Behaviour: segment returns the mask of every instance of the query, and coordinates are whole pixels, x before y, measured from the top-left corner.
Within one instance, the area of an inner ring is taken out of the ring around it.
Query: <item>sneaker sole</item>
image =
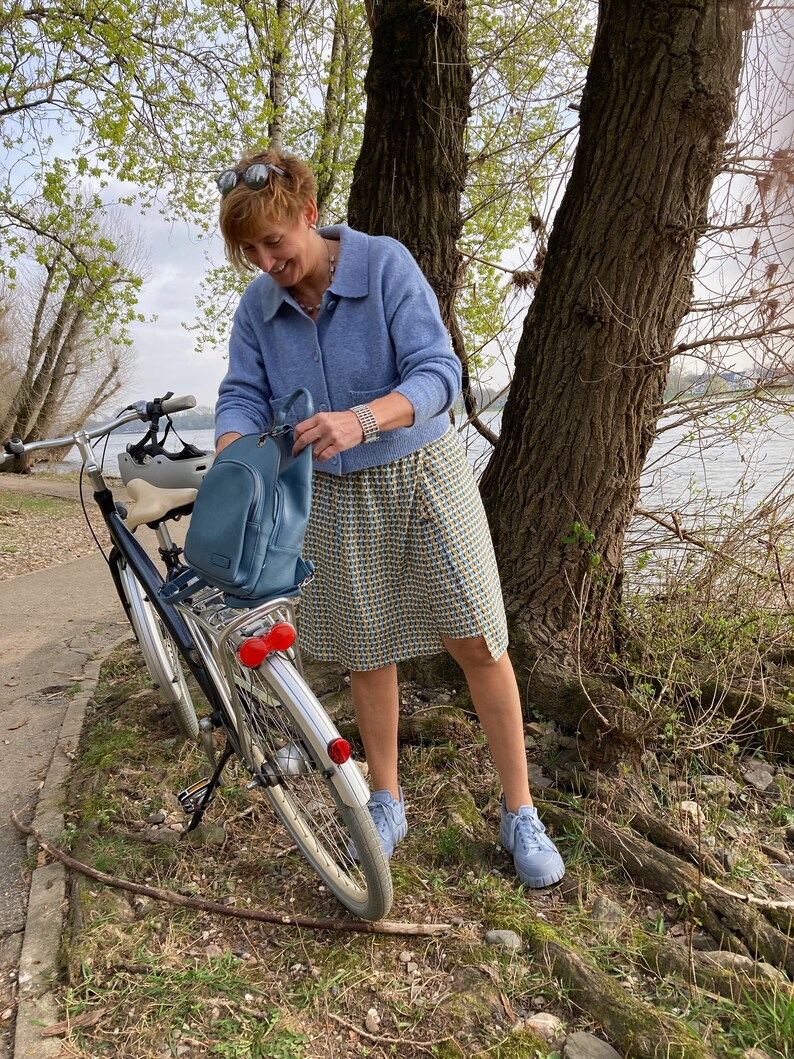
[[[565,875],[565,866],[562,867],[544,876],[527,876],[516,868],[516,872],[521,883],[530,888],[536,889],[549,887],[562,880]]]

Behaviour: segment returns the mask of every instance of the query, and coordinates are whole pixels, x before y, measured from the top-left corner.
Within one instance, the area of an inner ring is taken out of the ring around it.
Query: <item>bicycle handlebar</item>
[[[17,438],[13,438],[2,443],[0,450],[0,468],[22,455],[36,451],[63,447],[75,443],[78,433],[91,440],[101,437],[136,419],[146,422],[153,418],[156,410],[163,414],[168,414],[192,408],[198,403],[192,394],[177,397],[157,398],[152,401],[139,401],[122,410],[115,418],[90,429],[55,438],[26,443]]]
[[[173,397],[161,400],[161,409],[164,414],[168,414],[190,409],[196,406],[196,398],[191,395],[183,395],[185,396]]]

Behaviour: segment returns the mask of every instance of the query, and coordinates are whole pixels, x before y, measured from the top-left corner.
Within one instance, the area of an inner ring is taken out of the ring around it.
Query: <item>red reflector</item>
[[[254,668],[261,664],[268,652],[265,642],[262,638],[251,638],[244,641],[238,649],[238,657],[241,663],[247,667]]]
[[[348,761],[351,755],[351,749],[349,743],[341,737],[338,737],[329,743],[327,748],[328,754],[332,762],[340,765]]]
[[[252,668],[258,667],[271,651],[282,651],[288,649],[295,641],[296,635],[294,627],[290,623],[282,621],[274,624],[267,634],[261,637],[253,637],[243,641],[237,652],[240,662],[247,667]]]
[[[296,635],[295,628],[288,622],[282,621],[274,624],[265,638],[269,645],[270,650],[282,651],[287,649],[292,646],[295,641]]]

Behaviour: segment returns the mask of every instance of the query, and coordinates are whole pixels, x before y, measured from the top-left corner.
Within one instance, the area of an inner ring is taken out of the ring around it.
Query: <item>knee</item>
[[[461,639],[443,638],[443,642],[446,649],[464,671],[469,667],[485,668],[496,666],[499,660],[492,657],[484,636]]]

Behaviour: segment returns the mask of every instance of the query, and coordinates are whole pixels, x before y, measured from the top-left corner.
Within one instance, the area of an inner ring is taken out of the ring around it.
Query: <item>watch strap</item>
[[[362,427],[363,433],[363,443],[369,443],[373,442],[378,439],[380,431],[377,421],[371,409],[368,405],[358,405],[350,409],[357,417]]]

